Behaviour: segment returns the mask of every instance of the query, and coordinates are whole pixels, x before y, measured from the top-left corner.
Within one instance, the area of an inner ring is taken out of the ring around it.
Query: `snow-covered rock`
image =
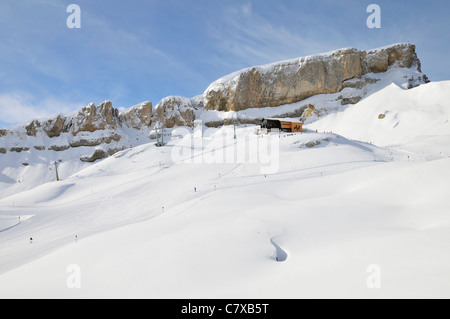
[[[121,113],[113,107],[111,101],[106,101],[97,106],[92,103],[85,107],[69,114],[60,114],[44,119],[36,119],[27,124],[17,125],[0,131],[0,171],[7,175],[9,183],[0,183],[0,197],[32,188],[55,179],[53,163],[58,162],[61,179],[68,177],[91,163],[112,155],[116,152],[142,144],[150,142],[148,136],[152,119],[152,102],[141,103],[128,109]]]
[[[105,101],[97,106],[92,103],[78,111],[68,114],[60,114],[44,119],[36,119],[25,125],[21,125],[8,129],[2,129],[0,137],[10,134],[20,134],[25,131],[26,135],[34,137],[40,135],[44,135],[51,138],[58,137],[63,133],[70,133],[75,137],[81,132],[92,132],[100,130],[114,130],[120,127],[128,127],[136,129],[144,128],[149,126],[151,122],[152,110],[152,102],[144,102],[130,108],[120,114],[118,109],[114,108],[111,101]]]
[[[142,103],[141,103],[132,107],[125,111],[119,114],[120,123],[124,124],[132,128],[137,129],[142,129],[150,126],[152,119],[152,102],[147,101]]]
[[[318,94],[327,94],[340,92],[345,86],[346,81],[352,79],[359,79],[369,73],[379,73],[386,72],[390,68],[414,68],[421,73],[421,65],[415,51],[415,46],[410,44],[396,44],[394,45],[369,51],[362,51],[352,48],[342,49],[328,53],[299,58],[247,69],[230,74],[212,83],[204,93],[205,101],[204,105],[207,110],[230,111],[237,111],[252,108],[272,107],[299,102],[305,99]],[[422,83],[428,81],[424,75]]]
[[[156,105],[154,118],[157,122],[162,123],[165,127],[170,128],[177,126],[187,126],[192,127],[195,119],[195,111],[202,107],[201,98],[188,98],[177,96],[170,96],[163,99]]]
[[[449,104],[450,81],[416,85],[427,82],[417,63],[409,66],[408,57],[388,47],[369,54],[373,72],[343,81],[341,91],[331,94],[318,94],[293,104],[235,111],[204,110],[202,96],[192,99],[171,97],[157,104],[149,122],[149,104],[137,106],[127,114],[137,121],[131,125],[106,102],[101,108],[90,106],[79,112],[36,121],[27,129],[23,124],[0,132],[0,298],[262,298],[444,298],[450,295],[449,266],[450,221],[448,195],[450,187],[450,113]],[[255,118],[276,115],[302,117],[307,129],[304,133],[257,136],[255,127],[242,125],[207,128],[200,123],[249,122]],[[166,129],[167,146],[160,148],[148,142],[148,134],[157,122],[176,125],[188,125],[191,118],[183,118],[186,114],[195,115],[194,132],[182,127]],[[111,150],[134,145],[96,163],[90,162],[110,155]],[[269,174],[262,173],[268,166],[274,169]],[[56,168],[61,179],[55,182]],[[388,71],[376,73],[386,65]]]
[[[154,128],[158,122],[168,129],[185,126],[193,127],[196,120],[208,127],[219,127],[223,125],[240,124],[254,125],[260,123],[261,118],[268,117],[291,118],[307,125],[330,114],[341,112],[355,104],[360,105],[369,96],[393,84],[404,89],[414,88],[429,81],[421,71],[421,64],[415,52],[415,46],[408,44],[397,44],[365,52],[350,48],[241,70],[221,78],[211,84],[203,94],[192,98],[170,96],[163,99],[153,108],[152,102],[143,102],[121,112],[108,100],[98,105],[92,104],[69,114],[59,114],[43,119],[36,119],[28,123],[0,130],[0,172],[8,169],[7,177],[19,181],[41,165],[46,167],[55,160],[59,162],[66,177],[74,173],[89,162],[104,158],[124,149],[150,142],[155,133]],[[32,182],[10,188],[12,193],[39,185],[53,179],[53,172],[46,171],[32,178]],[[383,122],[389,121],[390,114],[384,114],[388,119]]]

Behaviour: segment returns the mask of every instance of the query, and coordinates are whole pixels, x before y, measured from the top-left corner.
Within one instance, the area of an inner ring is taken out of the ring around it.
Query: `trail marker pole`
[[[59,178],[57,166],[57,162],[55,161],[54,163],[55,167],[56,179],[57,181],[61,180]]]

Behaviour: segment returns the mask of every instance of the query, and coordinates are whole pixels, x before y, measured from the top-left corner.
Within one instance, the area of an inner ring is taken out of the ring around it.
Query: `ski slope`
[[[324,130],[336,132],[349,138],[364,141],[369,141],[379,146],[388,147],[398,145],[416,144],[431,138],[440,139],[444,136],[447,141],[450,134],[450,109],[448,105],[448,101],[450,86],[450,80],[440,82],[433,82],[407,90],[393,83],[358,103],[349,107],[343,111],[331,114],[315,122],[308,127],[312,129]],[[449,151],[449,143],[442,143],[443,151]],[[421,148],[427,143],[420,143]],[[434,147],[435,143],[431,143],[430,147]],[[422,153],[428,151],[424,149]]]
[[[56,180],[55,168],[54,163],[56,162],[58,166],[58,172],[61,177],[65,178],[74,174],[85,168],[91,166],[91,163],[82,162],[79,158],[91,156],[96,149],[102,149],[107,152],[109,147],[118,149],[122,149],[142,144],[143,141],[148,142],[148,136],[149,130],[134,130],[127,128],[122,128],[115,130],[104,130],[86,133],[80,133],[76,138],[70,133],[63,133],[58,137],[51,138],[47,136],[39,135],[36,137],[31,137],[22,132],[23,127],[19,125],[10,129],[15,132],[7,138],[3,138],[0,142],[2,147],[9,148],[19,146],[28,148],[32,151],[14,152],[8,152],[0,157],[0,199],[28,190],[32,189],[44,183]],[[72,142],[81,140],[84,138],[88,140],[102,139],[114,134],[120,134],[121,138],[118,142],[114,141],[109,144],[104,143],[94,148],[86,146],[76,147],[72,147],[63,151],[51,151],[51,146],[68,146]],[[41,146],[44,150],[39,152],[33,147],[37,145]]]
[[[450,160],[448,128],[448,82],[432,83],[407,91],[397,87],[387,87],[355,105],[308,125],[309,130],[303,134],[257,137],[254,127],[238,127],[238,140],[233,139],[233,127],[203,130],[184,137],[193,141],[191,157],[182,158],[180,154],[184,139],[172,138],[165,147],[158,148],[152,143],[134,147],[83,169],[59,182],[51,182],[0,200],[0,298],[448,298],[450,291],[449,269],[450,263],[450,220],[448,198],[450,187]],[[274,172],[264,173],[265,162],[253,153],[251,143],[255,143],[276,163]],[[393,128],[389,112],[383,121],[377,118],[380,110],[396,113],[399,124]],[[370,286],[373,266],[380,270],[377,289]],[[207,146],[221,138],[221,151]],[[249,152],[236,156],[240,145]],[[435,92],[432,98],[422,90]],[[385,101],[389,96],[391,102],[388,109]]]

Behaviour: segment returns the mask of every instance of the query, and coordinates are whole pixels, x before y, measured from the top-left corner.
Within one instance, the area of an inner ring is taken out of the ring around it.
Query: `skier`
[[[195,188],[197,187],[194,187],[194,191],[195,193],[197,189]]]
[[[30,244],[32,244],[33,238],[31,237],[28,239],[30,240]]]

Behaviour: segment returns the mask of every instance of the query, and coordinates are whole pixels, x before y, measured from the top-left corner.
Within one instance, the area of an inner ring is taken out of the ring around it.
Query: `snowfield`
[[[0,298],[448,298],[450,294],[450,207],[448,199],[450,187],[450,106],[450,81],[426,84],[410,90],[392,84],[353,105],[308,124],[304,134],[286,134],[258,137],[254,126],[237,127],[237,140],[233,140],[233,127],[226,126],[218,129],[203,128],[192,135],[186,130],[176,128],[184,137],[172,137],[165,147],[157,148],[153,142],[122,151],[106,159],[63,176],[61,182],[50,182],[0,199]],[[277,167],[273,172],[265,174],[262,153]],[[220,148],[208,148],[218,137]],[[192,150],[191,156],[180,157],[180,152]],[[3,171],[0,178],[9,182],[7,172]]]

